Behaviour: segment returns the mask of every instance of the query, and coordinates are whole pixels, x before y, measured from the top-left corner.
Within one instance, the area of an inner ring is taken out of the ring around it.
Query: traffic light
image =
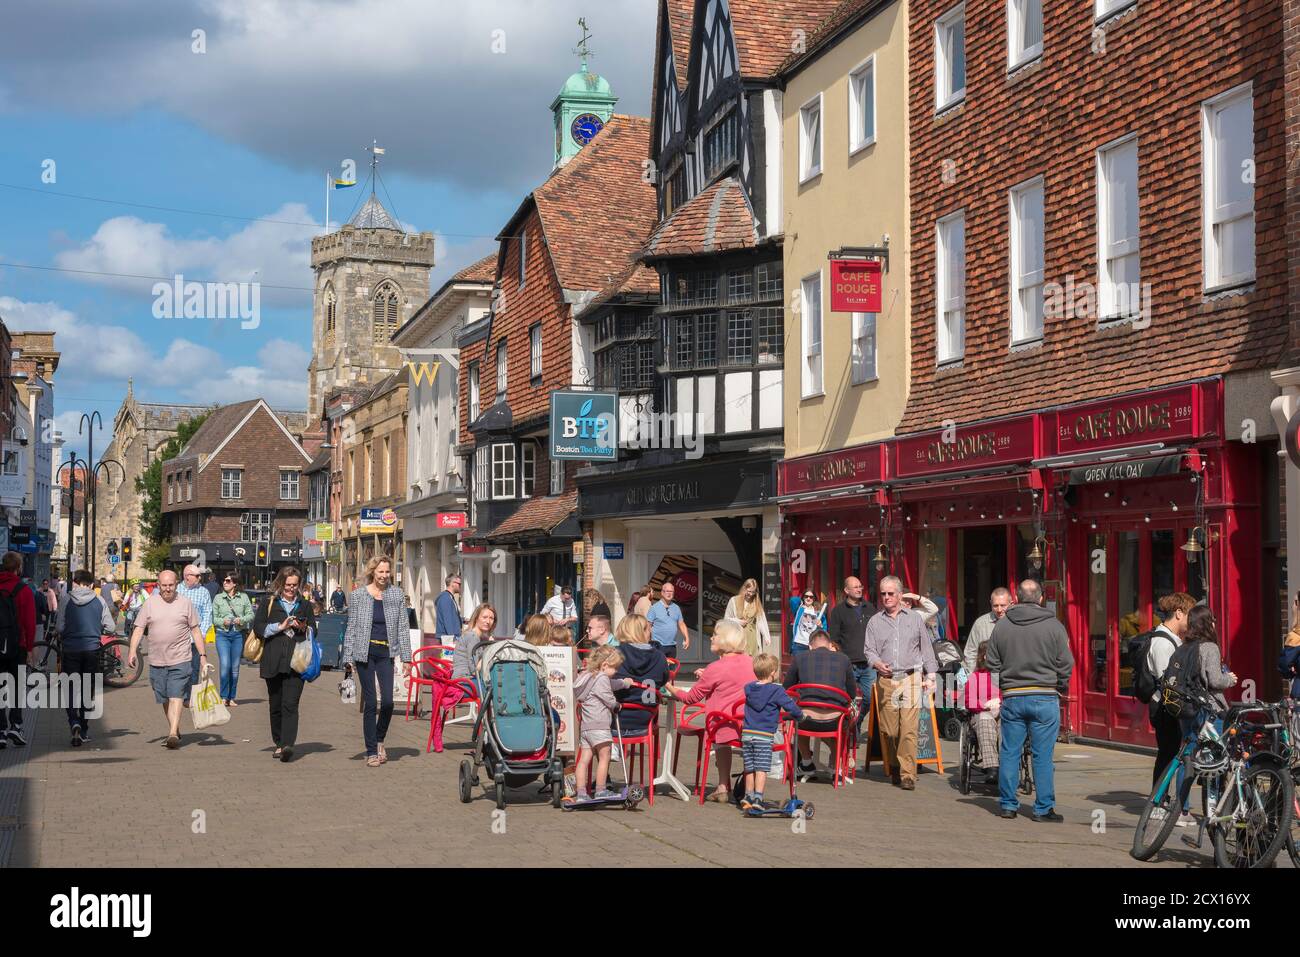
[[[255,559],[255,565],[261,567],[265,567],[269,566],[269,552],[266,544],[258,544]]]
[[[110,556],[118,554],[118,544],[116,540],[110,540],[107,546],[107,552]]]
[[[130,563],[132,556],[132,539],[128,537],[123,537],[121,544],[121,556],[123,561]]]

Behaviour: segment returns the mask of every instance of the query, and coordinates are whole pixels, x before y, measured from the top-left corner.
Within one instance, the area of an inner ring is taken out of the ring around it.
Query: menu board
[[[539,646],[535,650],[545,659],[547,670],[547,689],[552,709],[559,715],[557,734],[557,751],[561,753],[576,753],[574,730],[574,697],[573,686],[575,671],[575,649],[570,645]]]

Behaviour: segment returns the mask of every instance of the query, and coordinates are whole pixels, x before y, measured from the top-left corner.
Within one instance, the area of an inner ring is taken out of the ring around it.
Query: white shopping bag
[[[190,708],[195,730],[203,730],[207,728],[223,725],[230,720],[230,714],[211,679],[206,678],[191,688]]]

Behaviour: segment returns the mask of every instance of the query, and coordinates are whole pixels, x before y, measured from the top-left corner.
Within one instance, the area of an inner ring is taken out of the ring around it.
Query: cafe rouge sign
[[[1035,417],[1031,415],[1010,419],[959,427],[955,425],[938,431],[900,438],[897,442],[895,473],[900,477],[985,468],[1033,459],[1036,453],[1035,432]]]
[[[1202,434],[1202,409],[1207,388],[1202,382],[1100,401],[1060,410],[1056,414],[1057,453],[1064,454],[1098,449],[1191,439]]]
[[[882,266],[880,260],[862,259],[831,259],[830,263],[831,281],[831,310],[835,312],[855,312],[878,313],[882,311],[883,297]]]
[[[781,485],[780,494],[784,495],[878,483],[882,480],[884,444],[877,444],[781,462],[779,466]]]

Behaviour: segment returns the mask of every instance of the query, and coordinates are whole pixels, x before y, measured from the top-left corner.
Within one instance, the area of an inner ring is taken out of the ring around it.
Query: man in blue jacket
[[[447,576],[444,590],[435,601],[436,623],[435,621],[436,634],[440,640],[448,636],[459,637],[463,629],[463,622],[459,609],[459,598],[461,591],[461,577],[454,573]]]

